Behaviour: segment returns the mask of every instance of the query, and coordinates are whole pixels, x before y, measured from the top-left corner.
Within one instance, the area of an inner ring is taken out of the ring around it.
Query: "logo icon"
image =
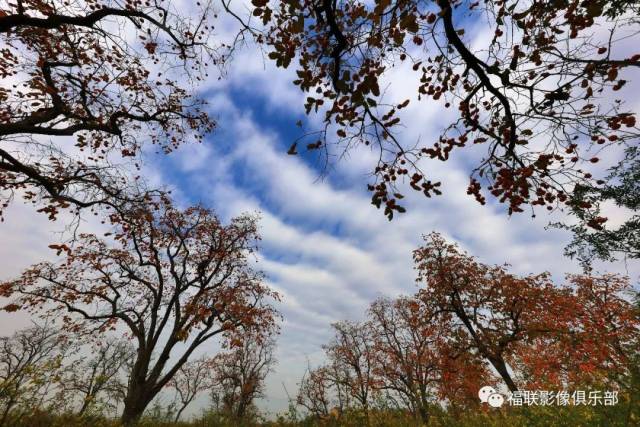
[[[496,391],[493,387],[489,386],[483,386],[478,393],[479,398],[482,403],[488,403],[490,407],[496,408],[500,408],[504,403],[504,396]]]
[[[497,393],[495,389],[493,387],[489,386],[485,386],[481,388],[480,389],[478,395],[482,403],[487,403],[490,396],[493,394]]]
[[[489,406],[490,406],[494,408],[500,408],[504,403],[504,398],[501,394],[497,393],[496,393],[489,395],[488,402]]]

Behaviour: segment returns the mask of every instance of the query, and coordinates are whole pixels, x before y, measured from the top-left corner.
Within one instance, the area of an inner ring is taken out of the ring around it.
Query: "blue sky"
[[[153,184],[171,187],[177,200],[183,205],[202,203],[213,208],[226,220],[245,211],[259,212],[262,238],[256,267],[266,272],[268,283],[281,293],[282,301],[278,306],[284,317],[277,353],[278,365],[268,380],[267,397],[259,405],[270,412],[286,410],[287,403],[283,383],[292,396],[308,363],[315,365],[322,361],[321,345],[330,339],[330,324],[341,319],[361,319],[369,303],[378,296],[394,296],[416,292],[410,252],[420,244],[421,235],[437,230],[487,263],[511,263],[513,271],[524,274],[550,271],[558,281],[567,273],[579,271],[577,263],[561,256],[570,237],[566,232],[544,229],[547,224],[562,217],[558,212],[551,216],[541,212],[535,220],[527,213],[508,217],[504,207],[491,202],[483,208],[466,194],[469,166],[479,154],[471,150],[457,153],[448,163],[431,162],[426,169],[443,183],[444,195],[430,200],[418,194],[409,194],[405,202],[409,211],[390,222],[370,204],[370,194],[366,191],[367,175],[375,161],[375,155],[364,148],[350,152],[341,162],[333,162],[326,177],[314,156],[288,156],[285,152],[301,131],[294,123],[302,118],[308,130],[319,127],[318,118],[305,119],[303,104],[305,95],[290,83],[294,79],[293,70],[278,70],[253,46],[246,46],[231,62],[225,79],[206,81],[201,93],[210,103],[210,112],[218,121],[218,129],[200,145],[186,145],[168,156],[147,154],[144,173]],[[5,244],[0,245],[1,271],[8,276],[51,254],[46,247],[61,229],[19,202],[11,207],[0,230]],[[452,112],[444,112],[439,104],[415,102],[412,72],[403,68],[390,71],[387,98],[394,103],[411,96],[412,102],[404,112],[405,129],[400,136],[406,142],[435,139]],[[629,274],[637,283],[638,267],[621,262],[600,268]],[[486,35],[479,31],[467,32],[471,46],[481,46]],[[26,319],[12,317],[8,331],[26,323]],[[609,215],[614,223],[622,219],[625,213],[612,210]],[[637,93],[638,87],[628,84],[627,93]],[[1,315],[0,322],[9,326],[7,315]],[[204,398],[191,411],[206,403]]]

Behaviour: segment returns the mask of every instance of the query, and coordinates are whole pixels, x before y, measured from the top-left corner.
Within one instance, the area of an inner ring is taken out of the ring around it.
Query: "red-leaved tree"
[[[50,0],[26,0],[2,3],[0,17],[0,39],[3,43],[0,58],[0,154],[0,214],[17,194],[40,205],[40,209],[54,219],[61,208],[81,208],[105,204],[114,206],[133,197],[131,172],[117,166],[122,158],[137,157],[144,143],[156,144],[159,150],[169,152],[188,139],[199,140],[215,126],[206,113],[203,101],[196,97],[197,84],[207,76],[207,67],[222,63],[225,56],[221,43],[212,40],[214,14],[210,2],[194,3],[185,8],[170,1],[146,1],[76,0],[61,2]]]
[[[334,335],[333,339],[323,347],[329,360],[328,375],[337,387],[337,393],[347,393],[359,406],[363,410],[366,424],[369,425],[369,412],[370,406],[376,392],[376,380],[374,376],[375,364],[375,351],[373,337],[374,331],[370,322],[360,323],[344,321],[332,324]]]
[[[374,330],[375,366],[374,370],[379,388],[401,401],[424,423],[428,423],[431,416],[430,406],[439,399],[466,402],[476,397],[478,388],[492,380],[491,376],[479,357],[457,350],[449,345],[451,324],[444,317],[436,318],[428,305],[423,304],[419,299],[411,297],[401,297],[395,300],[379,299],[370,305],[369,314]]]
[[[425,173],[423,160],[446,161],[457,152],[480,146],[482,155],[470,169],[468,192],[484,205],[488,193],[507,205],[509,214],[533,206],[552,207],[570,201],[575,184],[604,184],[591,174],[588,165],[601,159],[594,153],[609,147],[621,147],[640,136],[635,112],[625,105],[619,93],[640,65],[640,52],[634,50],[638,40],[638,1],[579,0],[553,1],[481,0],[476,2],[457,0],[399,0],[349,1],[308,0],[297,2],[253,0],[254,14],[262,18],[268,28],[258,39],[272,48],[269,57],[281,68],[294,63],[298,77],[294,82],[306,95],[306,114],[321,111],[324,127],[309,136],[308,150],[331,149],[334,142],[341,151],[362,145],[371,147],[379,157],[369,187],[373,201],[390,219],[395,212],[403,212],[401,181],[429,197],[441,193],[441,182]],[[402,111],[411,102],[436,103],[442,110],[451,109],[451,119],[444,119],[439,136],[430,140],[407,140],[400,134]],[[393,69],[405,70],[416,77],[393,80]],[[406,99],[392,99],[387,92],[403,92],[408,87],[411,91]],[[482,42],[474,45],[473,34]]]
[[[252,269],[250,263],[257,237],[256,218],[246,215],[235,218],[226,226],[211,211],[198,206],[180,210],[162,202],[156,209],[139,208],[122,217],[115,230],[114,241],[110,242],[89,234],[81,235],[73,249],[66,248],[66,258],[59,263],[40,263],[26,270],[19,278],[0,284],[0,296],[15,298],[4,310],[9,311],[22,309],[43,314],[60,314],[64,328],[76,334],[91,333],[95,336],[110,330],[125,330],[133,341],[136,351],[122,413],[122,422],[126,425],[134,424],[149,403],[187,361],[195,350],[218,334],[229,334],[240,327],[250,327],[257,331],[272,329],[277,315],[269,300],[278,296],[262,283],[262,275]]]
[[[555,285],[548,274],[518,276],[507,271],[507,266],[490,266],[461,251],[456,245],[447,242],[439,235],[434,233],[426,237],[426,244],[414,252],[419,283],[423,286],[418,296],[442,322],[450,322],[449,333],[458,348],[473,349],[492,365],[512,392],[520,388],[547,385],[561,386],[600,382],[613,375],[626,376],[632,368],[630,345],[640,336],[640,319],[630,299],[629,279],[613,275],[596,276],[580,275],[569,276],[568,285]]]

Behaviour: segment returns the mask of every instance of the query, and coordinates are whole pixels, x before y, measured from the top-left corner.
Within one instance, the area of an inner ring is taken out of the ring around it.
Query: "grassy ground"
[[[640,426],[640,408],[630,409],[629,405],[620,405],[616,407],[533,407],[492,409],[488,408],[480,408],[457,414],[448,413],[438,408],[433,408],[428,426],[433,427],[635,427]],[[188,422],[173,422],[152,417],[146,417],[140,421],[139,427],[331,427],[335,426],[356,427],[366,426],[375,427],[416,427],[425,425],[407,413],[392,411],[371,411],[368,421],[362,412],[352,411],[348,413],[323,419],[309,417],[297,420],[295,414],[281,415],[276,421],[247,421],[227,420],[215,414],[207,414]],[[79,417],[60,415],[52,415],[46,412],[35,412],[9,424],[14,427],[121,427],[117,421],[99,417]]]

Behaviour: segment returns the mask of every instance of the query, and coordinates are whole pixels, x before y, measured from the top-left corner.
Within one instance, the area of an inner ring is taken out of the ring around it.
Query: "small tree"
[[[80,402],[77,413],[80,417],[95,409],[101,410],[103,405],[115,410],[126,394],[126,379],[129,373],[135,354],[135,349],[128,340],[118,339],[109,337],[92,345],[87,349],[91,354],[78,360],[73,360],[66,364],[65,371],[62,379],[63,395],[72,398],[78,398]]]
[[[350,367],[338,359],[332,358],[327,354],[330,359],[318,369],[321,369],[325,378],[329,385],[329,389],[333,404],[330,414],[339,416],[352,407],[357,400],[353,393],[354,391],[352,386],[356,383]]]
[[[340,415],[345,411],[354,407],[364,409],[363,424],[376,423],[370,417],[371,404],[375,402],[380,408],[391,404],[398,408],[405,408],[423,423],[428,423],[434,407],[441,401],[452,411],[478,406],[477,392],[483,385],[492,384],[495,380],[482,357],[466,348],[460,348],[454,325],[444,317],[437,316],[429,306],[416,297],[404,296],[396,299],[379,298],[370,305],[365,323],[339,322],[332,325],[335,334],[333,338],[324,348],[328,359],[325,364],[314,370],[309,369],[300,385],[298,402],[317,418],[324,419],[335,414]]]
[[[47,325],[35,325],[19,331],[8,337],[0,337],[0,426],[10,425],[10,421],[16,422],[28,411],[35,407],[40,407],[53,387],[59,383],[57,378],[61,373],[62,359],[65,351],[64,338],[57,330]]]
[[[425,424],[429,422],[430,416],[429,404],[434,403],[441,377],[441,348],[442,332],[441,325],[425,316],[418,300],[406,297],[402,297],[396,300],[378,299],[369,307],[369,317],[374,328],[375,372],[382,389],[394,394]]]
[[[319,419],[323,419],[328,417],[333,405],[332,393],[331,388],[332,384],[329,378],[326,366],[314,369],[308,369],[300,382],[296,402],[308,410],[310,414]]]
[[[187,362],[176,372],[167,385],[171,389],[175,390],[179,404],[178,410],[176,412],[174,421],[177,423],[181,415],[188,405],[201,393],[213,387],[213,371],[214,363],[212,358],[204,356]]]
[[[122,421],[126,426],[135,423],[151,400],[161,391],[196,349],[216,335],[231,332],[239,326],[250,326],[259,331],[273,326],[275,311],[266,300],[278,295],[262,284],[262,275],[250,268],[249,261],[257,237],[256,218],[243,216],[233,219],[229,225],[223,225],[210,210],[200,207],[193,207],[182,211],[163,203],[133,210],[121,219],[115,229],[115,243],[109,243],[93,235],[81,235],[77,246],[72,249],[66,248],[66,259],[60,263],[40,263],[26,270],[19,279],[0,284],[1,296],[17,298],[5,310],[25,309],[35,312],[55,313],[66,312],[62,319],[66,330],[75,333],[89,330],[98,334],[121,327],[125,328],[133,340],[136,352],[124,401]]]
[[[334,380],[340,388],[346,388],[346,392],[353,397],[364,411],[366,424],[369,424],[369,409],[372,397],[375,392],[374,365],[373,331],[369,323],[360,324],[346,321],[334,323],[332,327],[334,331],[334,338],[324,348],[331,365],[335,365],[336,374]]]
[[[236,421],[244,420],[255,413],[254,401],[263,396],[266,376],[270,373],[275,363],[274,355],[275,343],[273,336],[275,329],[270,331],[266,335],[258,334],[253,330],[249,329],[245,331],[238,330],[236,335],[232,337],[227,344],[228,350],[216,355],[213,360],[214,378],[211,394],[212,399],[219,412]]]

